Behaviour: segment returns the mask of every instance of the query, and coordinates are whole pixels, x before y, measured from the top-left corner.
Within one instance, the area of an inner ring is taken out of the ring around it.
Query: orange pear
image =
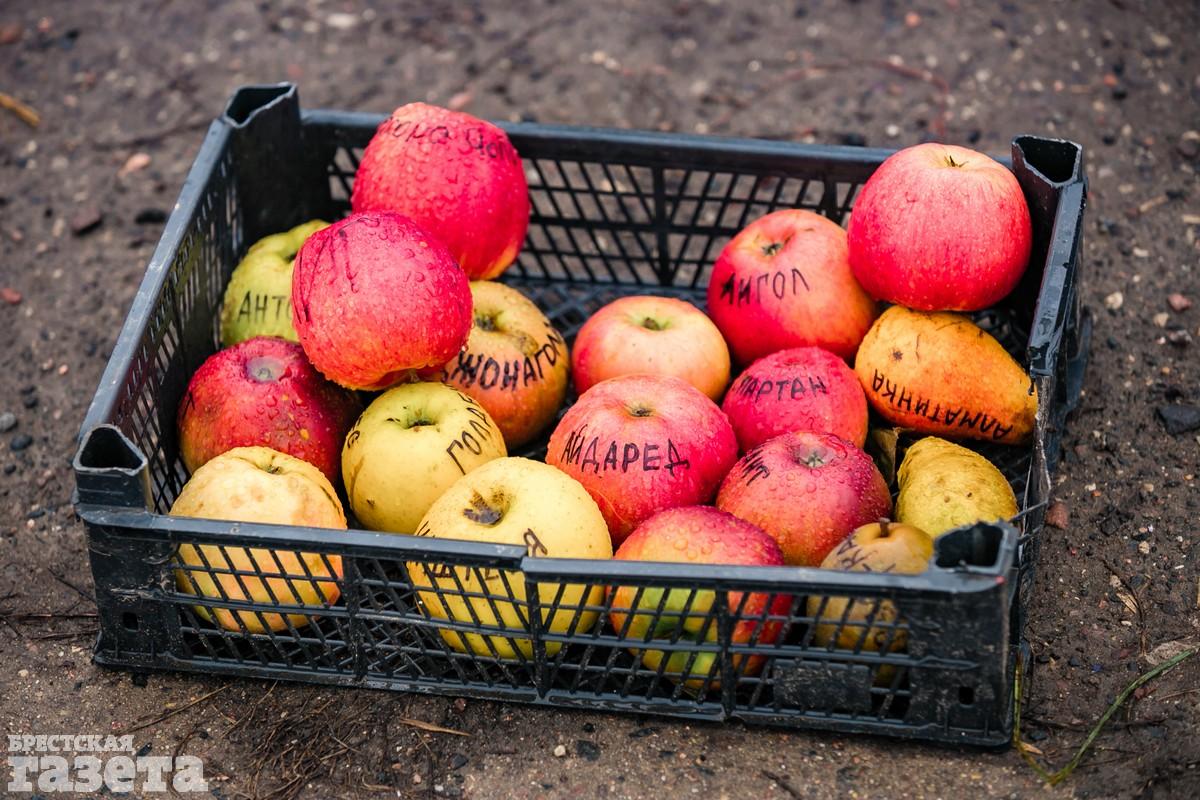
[[[1030,377],[993,337],[963,315],[947,312],[920,312],[894,305],[878,318],[861,343],[854,366],[869,401],[879,414],[895,425],[948,438],[964,438],[1012,444],[1027,443],[1033,432],[1038,399]]]

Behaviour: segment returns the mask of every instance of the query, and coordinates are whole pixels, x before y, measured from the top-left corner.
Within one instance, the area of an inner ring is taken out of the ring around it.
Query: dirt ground
[[[402,3],[372,12],[354,2],[121,2],[46,0],[0,4],[0,88],[41,113],[36,130],[0,109],[0,411],[17,419],[0,437],[0,726],[4,733],[133,731],[137,746],[153,754],[189,753],[204,757],[214,796],[643,797],[1024,797],[1042,793],[1086,797],[1194,797],[1200,795],[1200,657],[1139,690],[1069,781],[1048,791],[1015,752],[958,751],[889,741],[529,708],[481,702],[174,676],[137,679],[90,664],[94,607],[83,532],[69,505],[77,428],[206,124],[240,83],[295,80],[305,105],[384,112],[409,99],[460,103],[478,116],[900,147],[932,135],[1000,154],[1021,131],[1065,136],[1085,145],[1091,185],[1084,252],[1084,300],[1098,315],[1083,407],[1071,423],[1055,491],[1057,528],[1046,528],[1027,634],[1035,657],[1023,734],[1054,765],[1063,765],[1116,694],[1151,663],[1200,637],[1200,568],[1195,564],[1200,446],[1196,431],[1170,434],[1155,413],[1160,405],[1200,403],[1200,185],[1196,177],[1200,139],[1200,7],[1192,2],[920,2],[910,11],[895,2]],[[948,86],[873,65],[881,58],[938,75]],[[455,729],[460,737],[414,727],[411,719]],[[1167,299],[1174,292],[1197,303],[1188,311]],[[297,773],[296,747],[312,756]]]

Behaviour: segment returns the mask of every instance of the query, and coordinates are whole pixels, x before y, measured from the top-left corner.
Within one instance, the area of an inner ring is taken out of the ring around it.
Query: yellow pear
[[[930,434],[1014,444],[1026,443],[1033,433],[1038,400],[1030,377],[996,339],[961,314],[946,312],[920,312],[893,305],[878,318],[863,340],[855,358],[855,369],[869,401],[879,414],[895,425]]]
[[[1002,473],[984,457],[969,449],[936,437],[926,437],[909,447],[898,472],[899,493],[895,508],[895,517],[901,522],[920,527],[935,538],[955,528],[981,521],[986,522],[1009,519],[1019,512],[1017,500],[1009,483]]]

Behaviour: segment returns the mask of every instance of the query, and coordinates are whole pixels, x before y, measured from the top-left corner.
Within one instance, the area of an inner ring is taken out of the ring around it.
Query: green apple
[[[292,324],[291,291],[294,257],[304,242],[311,234],[328,226],[327,222],[312,220],[282,233],[267,236],[251,246],[246,255],[233,271],[223,299],[220,328],[222,345],[227,347],[257,336],[276,336],[295,342],[300,341]]]

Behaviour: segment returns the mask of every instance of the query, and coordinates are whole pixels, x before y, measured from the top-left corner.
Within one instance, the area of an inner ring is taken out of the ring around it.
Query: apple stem
[[[879,518],[880,534],[880,538],[887,538],[889,535],[889,520],[886,518]]]

